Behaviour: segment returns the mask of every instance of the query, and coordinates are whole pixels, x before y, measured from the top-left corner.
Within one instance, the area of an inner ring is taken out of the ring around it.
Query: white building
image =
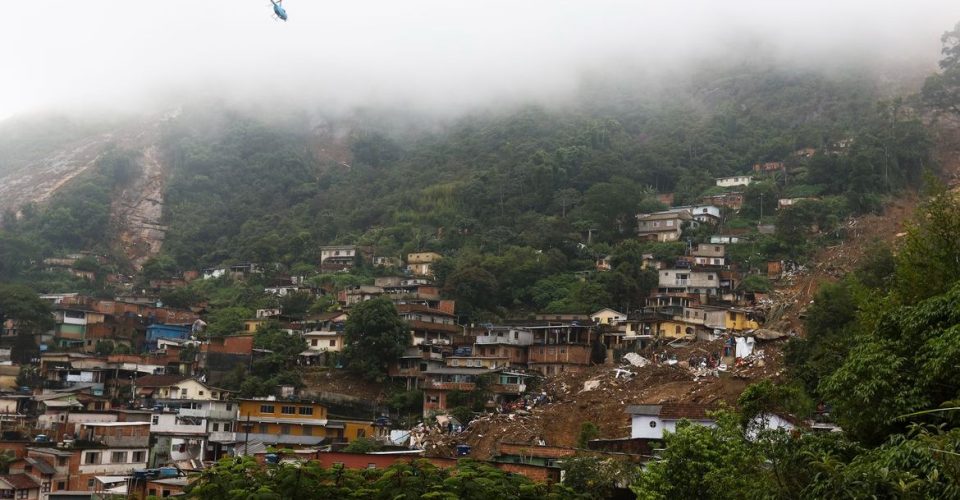
[[[716,186],[723,187],[748,186],[752,181],[752,177],[748,175],[740,175],[742,176],[737,176],[718,178],[716,180]]]
[[[681,420],[687,420],[695,424],[711,427],[716,427],[716,422],[706,415],[706,407],[694,404],[674,403],[666,403],[658,405],[631,405],[627,407],[626,412],[631,415],[631,438],[662,439],[665,431],[676,432],[676,425]]]
[[[602,324],[611,325],[627,320],[627,315],[609,308],[604,308],[590,315],[591,320],[596,324]]]

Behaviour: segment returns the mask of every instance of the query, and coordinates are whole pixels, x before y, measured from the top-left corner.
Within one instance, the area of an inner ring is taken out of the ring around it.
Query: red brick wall
[[[577,345],[562,344],[558,345],[533,345],[529,347],[528,354],[529,363],[568,363],[586,365],[590,364],[591,347],[587,345]]]
[[[213,352],[225,354],[240,354],[251,355],[253,347],[253,335],[239,335],[235,336],[229,336],[217,339],[212,339],[209,344],[203,344],[200,351],[207,352]]]

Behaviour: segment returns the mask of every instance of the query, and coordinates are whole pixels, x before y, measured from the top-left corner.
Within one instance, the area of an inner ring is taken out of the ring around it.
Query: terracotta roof
[[[13,474],[9,475],[0,475],[0,479],[6,482],[18,490],[27,489],[38,489],[40,485],[29,476],[25,474]]]
[[[648,405],[650,404],[628,406],[626,412],[633,415],[643,415],[658,416],[663,420],[677,420],[681,419],[696,420],[710,420],[706,413],[711,409],[703,405],[688,403],[664,403],[659,405]]]
[[[136,379],[135,383],[138,388],[151,387],[164,387],[176,384],[189,378],[181,375],[166,374],[162,375],[147,375]]]

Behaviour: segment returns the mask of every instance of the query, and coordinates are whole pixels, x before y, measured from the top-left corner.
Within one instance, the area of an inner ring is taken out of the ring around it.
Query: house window
[[[213,423],[212,426],[212,431],[214,432],[218,432],[219,430],[219,423]]]
[[[181,391],[181,397],[183,398],[187,397],[188,393],[188,389],[186,388],[182,388]]]
[[[57,484],[57,490],[62,490],[66,489],[66,482],[62,481],[58,481]]]
[[[201,396],[205,395],[203,390],[199,390],[201,391],[198,391],[198,395]]]
[[[260,413],[273,414],[275,411],[275,407],[272,405],[261,405],[260,409]]]
[[[438,404],[439,402],[439,397],[435,395],[428,395],[426,398],[428,403]]]
[[[114,451],[111,456],[111,463],[117,464],[118,463],[126,463],[127,459],[127,452],[123,451]]]
[[[158,425],[159,421],[159,416],[155,416],[157,415],[153,416],[152,417],[151,421],[152,425]]]
[[[67,458],[63,457],[59,457],[58,460],[58,466],[66,466],[67,464]]]
[[[84,464],[100,464],[100,452],[87,452],[86,456],[85,454]]]
[[[302,429],[302,435],[305,436],[312,436],[313,427],[309,426],[304,426]]]
[[[296,414],[296,407],[292,406],[282,406],[281,409],[281,413],[287,415],[292,415]]]
[[[710,274],[709,274],[707,278],[708,278],[708,281],[713,281],[714,279],[714,275]]]
[[[368,463],[367,469],[376,469],[376,464],[374,463]]]
[[[649,425],[651,428],[655,428],[657,425],[656,421],[650,421]]]
[[[681,326],[677,325],[676,327],[675,325],[675,332],[676,334],[680,334],[681,332]]]
[[[223,426],[223,431],[226,432],[230,432],[231,430],[231,424],[229,423],[224,423]]]
[[[290,433],[291,428],[289,424],[283,424],[285,425],[281,425],[281,427],[280,434],[287,435],[291,434]]]
[[[359,440],[359,438],[364,438],[365,436],[365,429],[357,429],[356,432],[356,436]]]
[[[516,332],[513,332],[514,339],[517,340],[519,336],[519,333],[515,331]]]
[[[50,491],[50,483],[48,482],[43,482],[41,486],[41,492],[45,493]]]
[[[232,409],[232,404],[227,404],[226,407],[226,411],[231,411]]]
[[[267,434],[268,432],[268,424],[262,423],[260,424],[259,425],[259,433],[263,434]]]
[[[311,341],[311,345],[316,347],[317,345],[318,347],[318,339],[312,339]]]
[[[87,486],[88,490],[93,488],[95,484],[95,479],[91,478],[87,480]]]
[[[336,346],[336,339],[331,339],[329,342],[329,346],[334,347]]]
[[[145,462],[145,452],[143,451],[134,451],[132,454],[132,458],[131,462],[136,463],[140,463]]]
[[[303,406],[298,408],[298,413],[301,415],[306,415],[308,416],[313,415],[313,407]]]

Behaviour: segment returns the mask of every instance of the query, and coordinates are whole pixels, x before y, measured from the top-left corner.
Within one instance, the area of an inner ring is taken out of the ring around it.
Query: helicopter
[[[273,10],[276,18],[287,22],[288,17],[285,9],[283,8],[282,3],[283,0],[270,0],[273,6]]]

